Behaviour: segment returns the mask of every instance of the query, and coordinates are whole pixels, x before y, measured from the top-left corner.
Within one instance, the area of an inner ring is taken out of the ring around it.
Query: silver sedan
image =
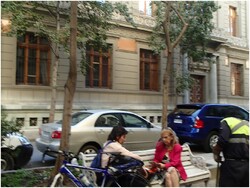
[[[72,115],[71,127],[71,131],[69,145],[69,150],[76,154],[79,152],[88,153],[97,153],[98,149],[100,149],[114,126],[120,125],[124,126],[128,133],[124,146],[130,151],[137,150],[150,149],[155,148],[156,143],[158,140],[160,135],[161,129],[159,126],[156,126],[140,116],[134,113],[126,111],[110,110],[85,110],[77,112]],[[44,152],[48,147],[52,150],[58,150],[60,143],[62,127],[62,120],[55,123],[50,123],[41,125],[39,129],[39,133],[40,137],[36,139],[36,145],[39,151]]]

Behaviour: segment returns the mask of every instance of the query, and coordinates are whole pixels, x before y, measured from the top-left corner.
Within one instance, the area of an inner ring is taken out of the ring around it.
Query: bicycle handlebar
[[[45,155],[47,155],[49,153],[53,153],[61,155],[65,157],[65,160],[69,161],[73,159],[73,158],[77,158],[79,157],[75,156],[73,152],[68,152],[60,150],[57,151],[53,150],[49,149],[51,148],[47,148],[44,152],[42,157],[42,161],[44,164],[45,160],[44,162]]]

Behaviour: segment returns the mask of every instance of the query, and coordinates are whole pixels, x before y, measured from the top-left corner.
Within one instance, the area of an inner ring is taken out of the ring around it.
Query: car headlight
[[[22,137],[20,137],[19,140],[20,141],[22,145],[27,145],[31,143],[26,139],[27,138]]]

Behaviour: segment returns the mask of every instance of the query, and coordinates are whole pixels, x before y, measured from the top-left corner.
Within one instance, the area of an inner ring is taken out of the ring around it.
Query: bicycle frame
[[[60,168],[59,173],[55,176],[51,185],[51,187],[54,187],[59,179],[60,177],[62,182],[63,180],[63,174],[65,174],[76,186],[81,187],[95,187],[89,182],[89,184],[86,184],[80,180],[72,173],[68,167],[72,167],[72,168],[85,170],[95,172],[104,174],[104,178],[103,178],[101,187],[105,187],[104,186],[108,177],[111,177],[114,182],[119,186],[118,182],[115,179],[109,171],[108,169],[102,169],[87,167],[73,164],[66,162],[68,161],[63,161],[63,165]],[[86,180],[89,181],[88,179]]]
[[[74,165],[71,165],[66,163],[64,164],[60,167],[60,169],[59,173],[55,176],[51,185],[51,187],[54,187],[59,180],[60,177],[62,182],[63,180],[63,174],[65,174],[76,186],[81,187],[88,186],[84,184],[77,178],[75,176],[67,167],[67,166],[71,167],[70,166],[75,168],[78,166]]]
[[[62,175],[64,175],[72,181],[76,186],[81,187],[93,187],[97,186],[96,183],[96,174],[94,173],[99,173],[103,174],[103,178],[100,187],[108,186],[113,184],[114,183],[119,187],[121,187],[119,183],[118,182],[119,180],[117,179],[121,174],[126,173],[133,174],[133,172],[131,172],[127,171],[132,167],[138,166],[140,162],[132,162],[129,164],[125,164],[119,165],[119,168],[110,167],[104,168],[96,168],[86,167],[86,165],[83,160],[82,160],[83,164],[79,165],[79,163],[77,162],[77,157],[72,156],[72,154],[61,151],[54,151],[48,150],[47,152],[52,152],[60,154],[65,156],[63,163],[60,168],[59,173],[55,176],[51,185],[51,187],[54,187],[58,181],[59,181],[63,182],[64,176]],[[78,170],[82,170],[82,173],[80,174],[80,178],[75,176],[72,172],[70,168],[72,168]],[[84,156],[81,152],[78,158],[79,159],[84,159]],[[43,159],[45,157],[46,151],[43,155]]]

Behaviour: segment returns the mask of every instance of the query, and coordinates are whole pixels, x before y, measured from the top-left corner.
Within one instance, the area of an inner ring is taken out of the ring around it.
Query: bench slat
[[[204,175],[208,175],[211,173],[209,171],[205,171],[197,168],[192,168],[190,169],[185,169],[188,176],[189,177],[197,176]]]
[[[182,163],[184,167],[187,166],[192,165],[192,162],[190,161],[186,161],[182,162]]]
[[[187,161],[191,161],[191,160],[190,156],[182,156],[181,159],[182,162]]]

